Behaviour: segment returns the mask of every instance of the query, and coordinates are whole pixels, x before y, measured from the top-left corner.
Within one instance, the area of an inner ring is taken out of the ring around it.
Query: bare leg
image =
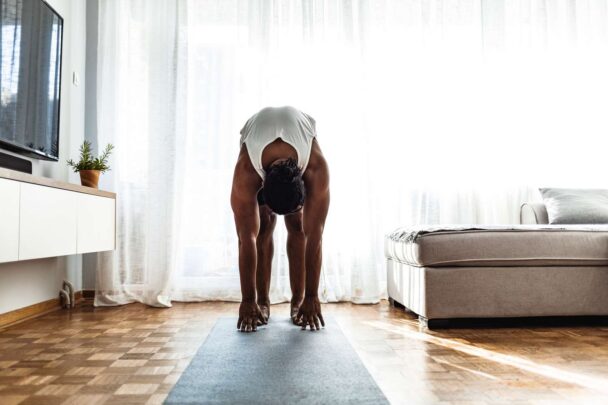
[[[305,249],[306,241],[303,229],[303,216],[302,211],[285,216],[285,222],[288,233],[287,244],[287,249],[289,265],[290,283],[292,295],[290,311],[290,315],[294,324],[299,324],[296,320],[296,316],[304,297],[305,285]]]
[[[271,267],[274,250],[273,241],[273,233],[276,223],[276,215],[266,206],[261,206],[259,210],[260,216],[260,230],[256,241],[257,255],[256,281],[257,301],[259,307],[265,319],[268,320],[270,314],[269,307],[270,303],[269,296],[269,292],[271,276]]]

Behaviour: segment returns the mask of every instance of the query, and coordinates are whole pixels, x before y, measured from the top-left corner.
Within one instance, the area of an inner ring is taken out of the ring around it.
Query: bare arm
[[[322,262],[322,238],[325,222],[329,207],[329,179],[321,178],[306,199],[304,210],[304,230],[306,237],[306,247],[305,254],[306,276],[305,295],[317,297],[318,293],[321,266]]]
[[[300,310],[300,314],[303,318],[303,329],[308,325],[313,329],[319,329],[319,319],[324,326],[318,296],[322,260],[322,237],[330,203],[329,182],[329,172],[327,164],[316,144],[317,151],[314,164],[307,171],[304,176],[307,194],[304,206],[304,231],[306,238],[305,260],[306,274],[305,298]]]
[[[251,165],[246,149],[243,146],[234,173],[231,196],[231,204],[234,216],[239,243],[239,270],[242,296],[242,300],[237,327],[244,331],[257,330],[257,319],[261,314],[256,303],[256,270],[257,260],[256,241],[260,226],[257,200],[256,196],[261,184],[261,180]]]

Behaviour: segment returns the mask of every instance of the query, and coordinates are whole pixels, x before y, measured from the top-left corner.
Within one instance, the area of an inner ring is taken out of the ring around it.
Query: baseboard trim
[[[22,322],[30,320],[55,311],[61,309],[61,305],[59,297],[28,306],[23,308],[17,309],[6,313],[0,314],[0,330]],[[75,298],[76,304],[83,300],[83,291],[75,292]]]

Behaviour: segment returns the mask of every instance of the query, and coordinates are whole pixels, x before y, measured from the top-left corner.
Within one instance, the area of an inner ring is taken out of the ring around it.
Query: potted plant
[[[99,175],[111,169],[108,164],[108,159],[111,154],[114,147],[112,144],[108,144],[102,154],[98,157],[94,157],[92,151],[91,143],[85,140],[80,148],[80,159],[77,163],[71,159],[67,161],[68,165],[73,168],[74,172],[78,172],[80,175],[82,185],[87,187],[98,188]]]

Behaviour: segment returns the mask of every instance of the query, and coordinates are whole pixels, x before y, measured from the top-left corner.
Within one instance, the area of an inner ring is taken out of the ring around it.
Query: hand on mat
[[[321,330],[320,325],[325,326],[324,320],[321,311],[321,306],[318,297],[312,297],[306,296],[298,312],[297,317],[298,323],[302,326],[302,330],[305,330],[308,325],[311,330]]]
[[[296,299],[292,298],[290,308],[290,316],[294,325],[302,326],[301,325],[301,320],[298,320],[298,315],[300,307],[302,303],[301,299]]]
[[[268,323],[270,312],[269,304],[258,304],[262,315],[262,319],[258,319],[257,324],[258,326],[263,325]]]
[[[237,328],[242,332],[246,332],[257,331],[258,320],[260,320],[265,324],[266,322],[257,303],[253,302],[247,302],[243,301],[240,306],[239,311],[239,316],[237,324]]]

